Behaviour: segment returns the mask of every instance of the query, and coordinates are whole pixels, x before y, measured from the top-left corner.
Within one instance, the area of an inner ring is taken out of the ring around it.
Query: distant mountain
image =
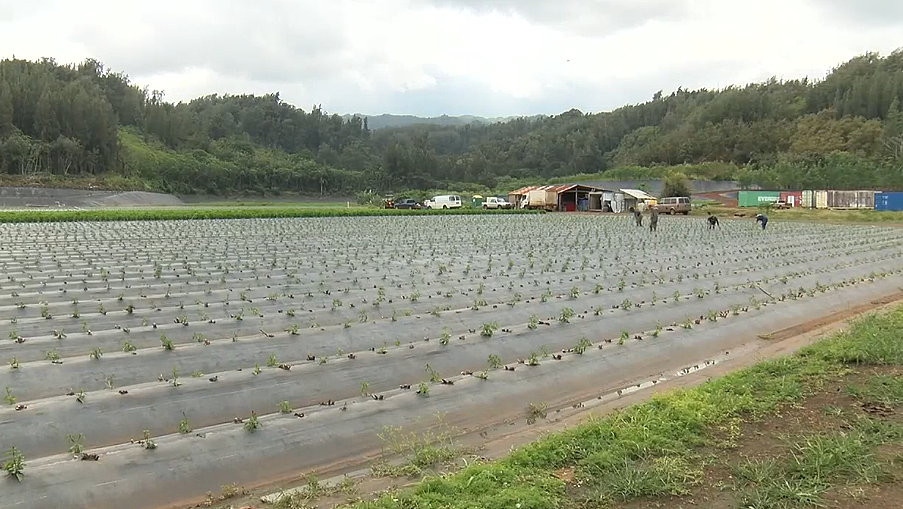
[[[372,130],[391,127],[404,127],[419,124],[449,126],[456,126],[474,123],[485,124],[490,124],[509,121],[521,117],[519,116],[493,117],[488,118],[484,117],[470,115],[454,116],[444,115],[437,117],[421,117],[410,115],[394,115],[390,114],[372,115],[366,115],[358,113],[342,115],[343,119],[347,120],[355,116],[367,118],[368,123],[368,127]],[[542,116],[540,115],[535,115],[527,118],[532,118]]]

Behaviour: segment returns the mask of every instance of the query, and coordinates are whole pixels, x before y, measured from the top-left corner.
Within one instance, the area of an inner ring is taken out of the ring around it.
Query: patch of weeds
[[[527,424],[534,424],[537,420],[541,419],[545,419],[547,416],[547,405],[544,401],[539,403],[530,403],[526,410],[526,420]]]
[[[895,406],[903,404],[903,377],[888,375],[873,375],[866,379],[864,383],[847,387],[846,392],[864,403],[873,404],[878,403],[886,405]]]
[[[446,425],[439,418],[439,423],[430,430],[421,432],[407,431],[400,427],[385,426],[378,436],[382,443],[383,459],[375,463],[371,468],[372,474],[377,477],[397,477],[420,476],[430,469],[447,464],[462,456],[472,453],[472,449],[457,444],[454,440],[454,430]],[[394,456],[396,460],[391,465],[388,460]]]

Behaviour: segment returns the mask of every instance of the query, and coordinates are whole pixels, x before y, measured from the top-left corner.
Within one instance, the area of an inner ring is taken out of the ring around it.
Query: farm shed
[[[623,193],[610,189],[603,189],[590,192],[588,196],[588,210],[595,212],[618,212],[623,210]]]
[[[639,208],[641,211],[645,209],[646,200],[655,200],[655,198],[641,190],[633,189],[622,189],[620,190],[623,195],[623,210],[628,210],[632,208]]]
[[[565,185],[529,186],[510,192],[508,200],[517,208],[529,207],[534,208],[546,208],[550,210],[573,211],[590,209],[590,193],[596,191],[596,188],[575,184],[567,184]]]
[[[876,192],[874,199],[874,210],[879,211],[903,211],[903,192]]]

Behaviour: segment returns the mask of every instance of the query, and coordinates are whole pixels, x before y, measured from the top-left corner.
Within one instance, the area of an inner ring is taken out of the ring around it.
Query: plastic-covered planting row
[[[853,302],[869,301],[876,295],[893,292],[901,284],[898,276],[852,287],[846,292],[830,292],[724,321],[704,323],[689,330],[664,331],[659,337],[587,349],[583,354],[565,353],[560,361],[543,356],[537,366],[517,365],[516,371],[490,370],[487,380],[460,376],[452,386],[429,382],[429,397],[418,396],[413,390],[387,390],[382,401],[356,397],[341,412],[342,405],[297,409],[303,418],[273,410],[270,398],[259,402],[257,426],[231,423],[161,436],[157,430],[169,418],[182,419],[182,415],[158,415],[141,427],[151,431],[155,448],[148,450],[141,444],[126,444],[90,450],[101,455],[98,462],[83,463],[63,455],[28,460],[24,482],[6,481],[0,507],[35,508],[64,503],[76,507],[149,509],[178,502],[234,482],[245,485],[314,469],[352,457],[362,457],[380,448],[374,434],[384,426],[404,426],[415,431],[433,423],[429,416],[445,413],[449,425],[472,429],[491,420],[522,418],[527,403],[569,404],[576,397],[590,398],[616,391],[625,384],[657,378],[662,371],[669,375],[682,368],[740,347],[762,331],[791,326],[808,316],[844,310]],[[308,386],[312,392],[331,382],[315,379]],[[182,387],[160,387],[172,399]],[[333,366],[338,369],[357,369],[352,361]],[[412,383],[425,377],[421,374],[411,374]],[[89,431],[97,419],[83,422]]]
[[[173,296],[171,288],[161,288],[154,294],[141,290],[145,303],[131,298],[110,298],[102,300],[95,304],[89,301],[79,300],[77,296],[70,302],[55,302],[43,301],[37,306],[21,302],[16,307],[7,307],[3,312],[20,322],[46,315],[59,316],[61,311],[69,316],[110,314],[113,309],[113,315],[123,314],[122,308],[140,309],[148,306],[155,312],[165,309],[177,316],[185,316],[185,307],[189,310],[196,309],[199,315],[210,315],[206,309],[212,304],[217,304],[215,298],[220,297],[220,303],[233,302],[249,310],[250,308],[265,309],[270,307],[281,308],[285,304],[296,306],[303,304],[309,312],[317,308],[321,309],[339,306],[338,313],[329,315],[348,318],[347,311],[354,303],[343,310],[345,293],[341,292],[335,296],[331,293],[326,295],[325,285],[319,285],[316,294],[312,292],[300,295],[285,292],[279,293],[270,288],[255,290],[250,284],[239,288],[237,299],[233,288],[208,292],[198,291],[187,297],[195,297],[186,304],[185,299],[180,299],[178,293]],[[593,289],[613,289],[615,285],[631,285],[644,284],[653,281],[673,280],[676,272],[679,278],[683,277],[683,271],[668,271],[656,273],[645,266],[642,270],[623,270],[620,278],[600,278],[597,274],[585,280],[577,275],[556,278],[554,273],[544,274],[545,283],[565,286],[569,283],[574,283],[568,290],[588,291],[586,286],[592,285]],[[426,282],[426,286],[421,286],[426,295],[422,295],[419,290],[406,293],[394,291],[399,286],[393,276],[392,280],[386,279],[387,286],[373,285],[375,289],[357,290],[355,296],[368,295],[373,302],[381,300],[385,303],[392,304],[416,296],[427,302],[445,299],[459,299],[454,303],[460,303],[460,296],[467,296],[474,291],[474,285],[466,282],[455,284],[455,282],[444,285],[433,294],[433,283],[440,284],[439,282]],[[485,291],[494,293],[504,286],[488,277],[478,283]],[[707,270],[693,272],[693,279],[715,277],[714,268],[702,267]],[[516,286],[523,288],[527,277],[515,278],[507,277],[507,286],[512,289]],[[873,246],[872,250],[892,249],[897,246]],[[767,262],[748,265],[755,268],[767,266]],[[821,254],[821,258],[833,256],[831,250]],[[854,250],[844,253],[848,257],[858,254]],[[44,296],[34,296],[33,300],[38,300]],[[353,312],[353,318],[357,317],[359,312]],[[135,319],[142,313],[133,313]],[[731,269],[730,273],[743,273]],[[447,307],[455,308],[449,303],[445,303]],[[721,276],[726,270],[718,270]],[[534,285],[541,281],[533,279]],[[362,297],[361,302],[366,301],[367,297]],[[814,256],[810,261],[819,258]],[[91,330],[99,328],[95,325]]]
[[[106,323],[109,328],[95,328],[90,334],[77,330],[49,332],[42,336],[28,335],[36,331],[27,327],[47,327],[44,320],[20,324],[16,333],[28,338],[23,342],[0,342],[0,356],[14,356],[21,362],[46,360],[48,352],[62,360],[75,356],[87,356],[98,348],[106,355],[120,351],[127,347],[139,353],[146,349],[160,349],[164,347],[163,338],[175,348],[190,344],[264,336],[261,330],[268,333],[267,342],[277,345],[301,342],[308,354],[325,355],[339,349],[349,350],[352,341],[348,338],[365,337],[366,347],[375,348],[397,342],[407,343],[431,334],[435,336],[443,330],[458,334],[490,322],[505,324],[526,323],[532,315],[542,318],[555,317],[564,306],[591,311],[606,310],[659,300],[673,299],[674,295],[693,296],[700,293],[719,300],[746,287],[747,277],[733,276],[713,282],[688,281],[632,288],[621,291],[590,293],[575,299],[566,294],[547,298],[533,296],[519,302],[508,299],[508,304],[498,304],[436,312],[431,315],[415,315],[375,320],[375,316],[366,323],[355,322],[330,327],[324,326],[311,329],[304,325],[305,315],[290,317],[284,312],[263,313],[264,318],[254,318],[249,314],[240,321],[229,317],[218,318],[215,324],[199,321],[189,321],[187,326],[169,321],[154,327],[150,321],[145,327],[138,323],[125,324],[119,316],[108,316],[101,320],[91,320],[92,327]],[[793,277],[778,277],[780,272],[768,272],[768,280],[792,287],[799,281],[809,281],[809,286],[830,284],[845,275],[892,269],[898,262],[899,253],[885,253],[887,258],[870,257],[867,263],[849,263],[837,257],[811,264],[806,271],[797,272]],[[362,307],[362,312],[387,314],[387,310]],[[322,315],[331,315],[331,311],[322,311]],[[112,323],[123,324],[114,329]]]
[[[632,244],[628,238],[618,237],[613,247],[604,245],[598,238],[593,246],[591,237],[582,245],[562,245],[555,236],[546,234],[541,239],[551,238],[556,240],[544,246],[531,236],[531,244],[520,246],[515,242],[497,241],[488,246],[469,244],[459,252],[445,260],[449,250],[449,245],[439,250],[422,250],[419,257],[416,253],[421,241],[412,246],[403,245],[387,249],[384,255],[374,255],[372,251],[380,251],[379,244],[371,248],[371,253],[362,253],[357,260],[341,262],[340,248],[314,253],[307,250],[304,257],[292,256],[298,251],[287,245],[279,249],[273,248],[273,256],[282,255],[275,265],[293,261],[294,266],[305,271],[325,271],[328,279],[328,267],[333,265],[332,269],[354,266],[363,271],[390,268],[394,266],[405,267],[404,257],[423,263],[413,265],[417,268],[429,263],[437,272],[444,263],[447,270],[455,261],[468,260],[483,261],[491,254],[503,259],[531,253],[545,263],[550,259],[557,271],[562,260],[557,260],[564,247],[572,258],[586,256],[587,260],[606,259],[613,265],[622,253],[629,253],[629,260],[641,263],[655,259],[660,264],[682,261],[686,256],[724,255],[724,253],[708,253],[709,249],[699,245],[684,253],[677,253],[667,247],[668,238],[658,237],[656,243],[651,247],[646,243]],[[803,236],[794,234],[781,242],[773,243],[770,249],[764,249],[760,246],[746,246],[738,241],[738,234],[722,239],[724,245],[753,252],[759,257],[776,257],[818,244]],[[237,264],[266,268],[273,265],[261,251],[239,253],[240,249],[226,247],[220,252],[210,247],[210,242],[205,241],[196,258],[209,257],[221,264],[223,259],[232,259]],[[165,259],[165,253],[161,253],[160,246],[151,246],[146,255],[149,261],[155,259],[154,264],[164,267],[178,266],[192,250],[179,245],[173,250],[169,259]],[[87,256],[89,260],[116,261],[116,256],[98,251]],[[860,240],[864,244],[876,238],[877,233],[866,232]],[[843,244],[843,239],[833,238],[833,245]],[[101,267],[99,269],[115,275],[115,270]],[[682,238],[681,243],[692,243],[695,239]],[[131,254],[127,259],[134,260],[137,255]],[[790,240],[796,249],[789,249]],[[500,260],[499,265],[504,264],[508,260]],[[153,270],[153,265],[148,265],[149,271]],[[769,240],[778,240],[776,235]]]
[[[446,265],[439,263],[432,267],[433,273],[428,272],[425,268],[393,267],[382,260],[372,266],[344,267],[314,271],[315,277],[305,281],[303,271],[310,271],[309,266],[290,269],[285,266],[254,267],[251,263],[245,262],[247,268],[233,267],[227,275],[227,267],[205,274],[193,267],[183,268],[164,265],[151,266],[143,273],[131,273],[122,281],[120,273],[103,267],[74,271],[49,270],[37,275],[31,274],[23,279],[6,271],[9,282],[4,286],[19,294],[19,300],[52,290],[64,290],[68,293],[105,291],[108,286],[126,290],[127,295],[143,292],[152,287],[179,285],[202,285],[200,289],[242,283],[253,286],[294,284],[301,291],[321,290],[320,285],[338,286],[333,291],[356,286],[348,284],[356,280],[361,284],[360,277],[383,280],[384,276],[398,278],[398,283],[440,281],[445,283],[469,276],[474,279],[487,275],[486,267],[471,265],[471,270],[465,272],[466,266],[450,262]],[[510,259],[510,269],[505,261],[496,263],[497,272],[493,271],[488,274],[525,275],[533,276],[542,272],[563,271],[566,262],[570,265],[563,273],[585,272],[587,268],[603,273],[612,272],[616,265],[642,266],[651,269],[693,269],[699,261],[728,260],[739,264],[763,258],[759,256],[743,256],[742,251],[731,250],[719,253],[689,253],[672,264],[658,256],[650,260],[632,258],[620,264],[604,259],[604,254],[591,255],[577,261],[564,262],[538,256],[528,259]],[[806,246],[795,250],[789,257],[803,257],[826,246]],[[838,251],[853,250],[855,246],[833,244],[831,248]],[[872,244],[898,243],[899,239],[876,239]],[[3,300],[16,297],[2,296]],[[165,294],[166,288],[159,292]]]
[[[179,369],[166,371],[164,355],[151,356],[150,364],[160,368],[169,382],[141,380],[150,384],[112,386],[116,378],[99,378],[109,383],[108,390],[97,388],[93,391],[71,390],[74,396],[27,401],[28,409],[15,415],[22,434],[12,433],[0,439],[0,448],[8,440],[27,453],[40,456],[62,452],[52,438],[58,431],[58,424],[46,419],[51,412],[69,423],[68,415],[73,412],[85,419],[96,418],[92,428],[99,438],[91,446],[111,445],[128,439],[136,427],[160,415],[192,414],[191,420],[197,427],[216,425],[256,409],[258,401],[270,398],[275,409],[282,400],[296,406],[314,405],[319,401],[350,398],[366,381],[371,390],[385,391],[405,381],[404,375],[415,377],[425,361],[438,373],[453,373],[459,370],[484,368],[487,356],[494,353],[507,362],[531,352],[552,352],[573,346],[578,336],[594,341],[630,339],[637,332],[682,322],[713,320],[741,315],[760,292],[782,298],[792,294],[792,299],[773,305],[786,306],[808,293],[817,296],[825,294],[831,285],[864,278],[862,269],[836,272],[822,286],[813,278],[800,282],[801,286],[788,291],[781,282],[731,295],[718,295],[715,309],[696,296],[685,303],[658,304],[593,320],[593,315],[574,315],[566,324],[552,318],[542,331],[533,331],[525,324],[512,322],[508,332],[488,338],[472,334],[469,340],[447,337],[448,345],[438,340],[372,352],[350,346],[348,351],[356,352],[355,360],[347,358],[343,352],[323,361],[306,361],[301,353],[303,346],[296,343],[280,350],[269,350],[273,360],[265,371],[266,359],[261,355],[256,369],[247,365],[241,370],[208,372],[196,377],[186,376],[188,369],[198,373],[198,367],[186,367],[181,371],[184,381],[178,382]],[[209,355],[238,365],[248,352],[211,350]],[[55,366],[28,366],[40,370],[43,383],[56,375]],[[175,432],[179,423],[175,419],[163,430]],[[129,355],[119,355],[107,361],[115,364]],[[27,375],[17,369],[14,377]],[[317,385],[323,390],[311,390],[311,384]],[[117,390],[127,389],[128,394],[118,394]],[[205,347],[194,347],[194,354]],[[76,364],[84,368],[84,360]],[[280,362],[277,351],[283,356]]]
[[[203,288],[243,283],[252,286],[275,286],[291,284],[299,291],[316,291],[329,284],[335,292],[349,287],[339,285],[360,281],[360,276],[367,278],[398,278],[398,284],[424,282],[432,280],[448,283],[458,279],[479,278],[489,275],[534,275],[556,271],[565,274],[583,273],[589,269],[604,274],[631,266],[641,266],[648,270],[695,269],[702,262],[707,265],[718,259],[719,263],[732,262],[739,264],[764,258],[757,256],[745,256],[742,251],[726,250],[718,253],[689,253],[673,263],[663,260],[658,256],[648,260],[633,258],[617,264],[604,258],[604,254],[561,262],[540,256],[522,259],[509,258],[511,263],[497,262],[492,272],[487,270],[489,266],[473,266],[468,272],[466,264],[436,264],[432,274],[424,267],[396,267],[383,263],[367,266],[320,270],[308,281],[298,269],[280,265],[259,267],[246,263],[247,267],[229,268],[220,264],[218,268],[205,272],[193,266],[149,266],[144,273],[128,273],[123,281],[121,273],[105,268],[88,268],[81,271],[51,269],[39,274],[30,274],[24,278],[7,270],[7,288],[20,294],[21,299],[34,294],[64,289],[67,293],[104,291],[108,286],[131,291],[127,295],[145,291],[149,288],[165,286],[159,293],[164,294],[173,286],[199,285]],[[783,258],[802,258],[828,247],[838,252],[855,250],[857,246],[835,245],[828,246],[807,246],[798,248]],[[872,243],[859,245],[859,250],[873,244],[877,246],[899,244],[900,239],[875,239]],[[0,301],[15,297],[3,295]]]

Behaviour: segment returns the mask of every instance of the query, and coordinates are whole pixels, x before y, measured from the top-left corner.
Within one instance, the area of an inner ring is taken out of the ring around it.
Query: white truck
[[[489,197],[483,202],[482,207],[484,209],[507,209],[512,208],[512,204],[507,201],[506,199],[497,197]]]

